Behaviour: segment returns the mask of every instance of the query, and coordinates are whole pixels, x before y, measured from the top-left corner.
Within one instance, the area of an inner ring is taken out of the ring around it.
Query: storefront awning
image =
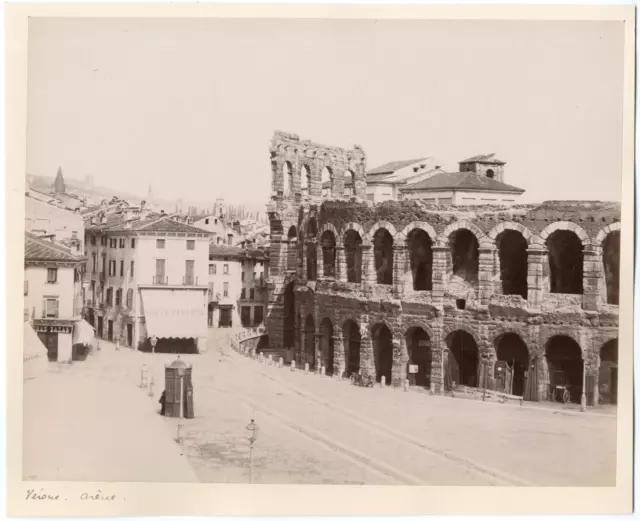
[[[74,327],[72,341],[74,345],[79,344],[90,345],[95,337],[95,331],[93,327],[87,321],[83,320],[79,320]]]
[[[141,289],[147,333],[147,337],[155,336],[159,338],[195,338],[207,336],[207,306],[204,292],[184,289],[154,289]]]

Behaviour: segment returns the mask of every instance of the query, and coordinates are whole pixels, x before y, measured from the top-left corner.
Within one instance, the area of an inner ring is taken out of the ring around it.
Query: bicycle
[[[571,395],[566,385],[561,386],[556,386],[554,396],[555,401],[559,403],[561,402],[567,404],[571,402]],[[559,391],[562,391],[561,397],[559,399]]]

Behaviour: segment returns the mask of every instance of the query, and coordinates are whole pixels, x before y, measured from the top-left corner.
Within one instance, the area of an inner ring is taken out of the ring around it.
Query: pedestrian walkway
[[[93,378],[83,373],[82,363],[65,366],[50,363],[50,371],[41,378],[24,383],[23,476],[25,480],[66,481],[196,482],[197,478],[174,440],[174,435],[158,413],[159,407],[157,396],[151,399],[142,389],[126,383]]]

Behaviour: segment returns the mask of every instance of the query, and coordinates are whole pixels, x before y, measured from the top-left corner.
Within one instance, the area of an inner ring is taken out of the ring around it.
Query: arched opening
[[[317,235],[317,222],[315,217],[311,217],[308,222],[307,225],[306,230],[307,236],[311,238],[315,238]]]
[[[376,273],[377,283],[389,285],[393,284],[393,239],[388,230],[381,228],[375,232],[373,239],[374,247],[374,266]]]
[[[328,376],[333,374],[334,356],[333,327],[331,322],[328,318],[324,318],[321,324],[321,354],[322,366],[325,367],[325,372]]]
[[[307,259],[307,280],[316,280],[317,276],[317,257],[316,242],[309,242],[307,245],[307,249],[306,253]]]
[[[477,239],[473,233],[465,229],[460,229],[449,235],[453,275],[460,277],[468,283],[477,283],[478,279],[479,260],[478,245]]]
[[[520,232],[513,230],[506,230],[500,233],[496,239],[500,265],[500,277],[502,284],[502,291],[504,295],[519,295],[527,300],[527,273],[528,269],[527,258],[527,241]]]
[[[618,378],[618,339],[612,339],[604,344],[600,351],[599,386],[599,393],[603,403],[613,404],[617,404]]]
[[[351,320],[347,320],[343,326],[343,342],[345,353],[346,376],[353,374],[358,373],[360,369],[360,354],[361,336],[358,324]]]
[[[528,350],[525,343],[520,336],[514,333],[506,333],[499,338],[496,345],[497,361],[505,363],[499,365],[496,377],[497,389],[513,395],[523,396],[526,387],[525,376],[529,363],[529,357]]]
[[[357,231],[353,230],[348,230],[344,235],[344,242],[345,256],[347,271],[347,282],[360,283],[361,281],[362,259],[362,250],[361,252],[362,239]]]
[[[472,335],[463,330],[457,330],[448,335],[446,342],[449,350],[447,373],[452,387],[458,385],[462,385],[470,387],[477,387],[478,383],[478,370],[479,354],[478,347]]]
[[[344,197],[349,198],[355,196],[355,178],[353,172],[346,169],[344,177],[344,191],[343,193]]]
[[[291,193],[293,182],[292,183],[293,178],[292,177],[293,171],[290,162],[285,161],[283,168],[283,192],[284,196],[289,196]]]
[[[546,355],[549,377],[549,387],[548,394],[550,398],[553,398],[557,388],[566,385],[571,395],[571,401],[579,404],[582,392],[583,367],[582,352],[580,347],[577,342],[569,337],[560,335],[551,338],[547,344],[546,351]]]
[[[613,231],[607,235],[602,245],[602,252],[606,290],[607,303],[619,305],[619,275],[620,265],[619,261],[620,253],[620,231]]]
[[[326,230],[321,237],[321,244],[323,260],[323,273],[324,277],[334,278],[336,270],[336,244],[335,237],[332,231]]]
[[[418,291],[425,290],[429,291],[432,290],[432,268],[433,262],[432,241],[428,234],[422,229],[414,229],[409,234],[407,240],[407,245],[410,257],[410,263],[413,280],[413,289]]]
[[[392,334],[388,327],[384,324],[377,324],[372,329],[374,361],[376,373],[376,381],[380,382],[383,375],[385,377],[386,385],[391,385],[393,358],[393,351]]]
[[[430,384],[432,355],[431,350],[431,341],[427,332],[420,327],[411,327],[406,334],[406,342],[409,359],[407,370],[407,375],[410,385],[414,385],[429,388]]]
[[[329,168],[325,166],[322,171],[321,174],[322,198],[331,198],[333,189],[333,176],[332,172]]]
[[[312,315],[308,315],[305,321],[304,334],[304,341],[303,364],[308,363],[310,369],[315,369],[316,364],[315,341],[315,323]]]
[[[493,179],[495,178],[495,173],[493,169],[487,169],[486,174],[487,177]]]
[[[574,232],[566,230],[556,230],[547,238],[547,246],[549,254],[550,284],[550,293],[575,294],[582,294],[583,290],[583,258],[582,245],[580,240]]]
[[[297,232],[295,226],[290,226],[287,237],[288,238],[287,249],[287,270],[296,270],[297,264]]]
[[[309,194],[310,178],[310,171],[307,165],[302,165],[300,172],[300,185],[302,194]]]
[[[292,349],[295,344],[295,322],[294,324],[295,309],[294,282],[290,282],[285,288],[284,297],[284,304],[283,337],[284,349]]]

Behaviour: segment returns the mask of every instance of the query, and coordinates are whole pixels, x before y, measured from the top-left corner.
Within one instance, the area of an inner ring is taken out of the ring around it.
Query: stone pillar
[[[392,342],[393,348],[393,360],[391,381],[391,385],[397,387],[402,385],[407,376],[407,366],[409,358],[405,338],[403,334],[398,338],[393,338]]]
[[[333,358],[333,372],[335,376],[341,377],[346,370],[346,361],[345,352],[342,335],[340,334],[335,334],[333,337],[333,345],[334,349]]]
[[[432,296],[434,300],[441,300],[445,294],[450,251],[448,246],[440,245],[434,245],[432,248],[433,255],[432,274]]]
[[[295,271],[297,267],[297,238],[292,238],[288,240],[287,247],[287,271]]]
[[[303,330],[301,325],[296,322],[294,325],[294,341],[293,358],[299,366],[302,361],[301,355],[303,348]]]
[[[336,272],[335,277],[337,281],[343,282],[347,282],[347,267],[346,262],[345,251],[344,247],[340,245],[336,245]]]
[[[548,250],[540,248],[534,249],[527,249],[527,255],[528,271],[527,276],[528,294],[527,298],[529,307],[535,309],[540,309],[544,294],[544,265],[547,260]]]
[[[322,334],[315,332],[314,334],[314,338],[315,354],[312,368],[318,370],[321,368],[324,363],[323,353],[322,346]]]
[[[324,271],[324,252],[321,241],[319,242],[313,241],[316,242],[316,256],[317,262],[316,277],[317,281],[325,276]]]
[[[407,257],[407,248],[405,244],[393,244],[393,293],[396,298],[402,298],[405,292],[405,287],[404,289],[406,271]]]
[[[363,285],[367,285],[377,284],[377,277],[375,271],[375,266],[373,248],[371,245],[361,245],[362,257],[362,281]]]
[[[602,274],[602,252],[600,247],[590,245],[586,245],[583,251],[583,296],[582,305],[583,309],[591,311],[596,311],[599,303],[603,302],[607,298],[601,292],[602,286],[601,282]]]
[[[444,394],[444,375],[443,373],[445,364],[444,362],[446,346],[444,340],[438,338],[431,341],[431,361],[430,386],[432,391],[437,394]]]
[[[375,378],[376,374],[372,340],[367,332],[366,334],[361,336],[360,351],[360,371],[363,376],[372,376]]]
[[[487,305],[493,292],[494,253],[496,247],[481,246],[479,249],[479,258],[478,283],[480,303],[483,305]]]
[[[300,265],[301,271],[300,276],[301,280],[307,280],[307,273],[308,269],[307,254],[308,248],[307,241],[302,240],[302,252],[301,267]]]

